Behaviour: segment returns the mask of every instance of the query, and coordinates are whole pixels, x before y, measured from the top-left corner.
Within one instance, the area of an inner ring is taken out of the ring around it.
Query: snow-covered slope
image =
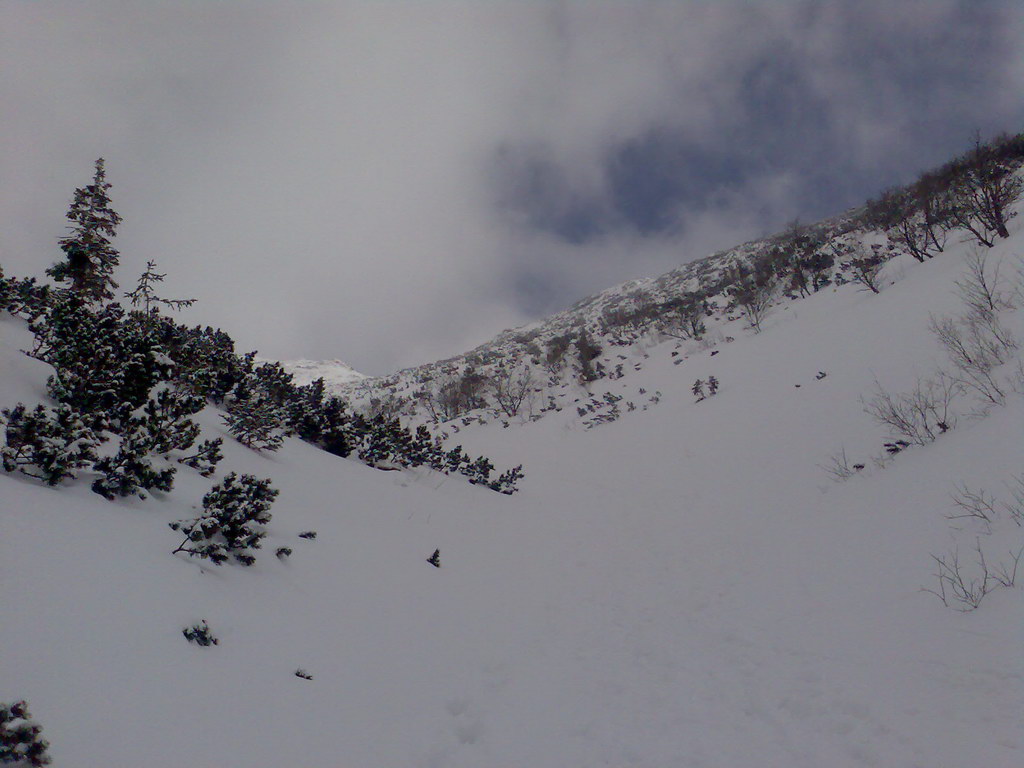
[[[748,242],[683,265],[657,277],[631,280],[580,300],[566,310],[520,328],[505,330],[489,341],[461,355],[377,377],[362,377],[359,381],[328,383],[328,388],[368,413],[398,413],[416,420],[433,420],[441,414],[424,403],[424,396],[470,371],[492,381],[500,370],[531,368],[534,391],[526,403],[530,418],[542,418],[546,413],[578,403],[576,387],[572,386],[579,373],[567,354],[563,365],[548,366],[545,359],[553,343],[575,340],[583,331],[602,351],[592,364],[612,379],[627,378],[644,366],[642,346],[666,338],[665,306],[698,292],[707,302],[707,331],[700,343],[687,345],[692,349],[704,349],[732,338],[742,323],[732,326],[741,313],[735,308],[727,292],[734,269],[749,269],[756,259],[774,250],[795,252],[794,237],[802,236],[819,243],[821,252],[831,254],[833,245],[858,236],[858,230],[866,226],[864,208],[855,208],[835,217],[794,230]],[[824,271],[837,285],[852,278],[844,265],[836,264]],[[597,421],[607,418],[611,403],[603,402],[597,408]],[[651,397],[632,397],[633,406],[651,405]],[[486,409],[471,408],[473,418],[487,417]],[[492,400],[491,416],[502,415]],[[875,232],[875,242],[886,239]]]
[[[427,470],[380,472],[291,440],[276,454],[260,455],[228,441],[218,477],[231,470],[269,477],[280,490],[268,539],[254,567],[212,566],[170,554],[181,539],[166,523],[190,516],[212,481],[183,471],[171,496],[112,504],[90,492],[88,477],[54,490],[20,475],[0,474],[0,701],[27,698],[61,768],[132,766],[344,766],[348,768],[526,766],[837,768],[868,766],[1017,766],[1023,763],[1024,660],[1020,654],[1021,589],[996,589],[971,613],[952,611],[920,588],[935,588],[933,559],[958,549],[965,572],[973,573],[976,541],[994,566],[1022,547],[1021,530],[1005,513],[988,527],[958,518],[950,495],[964,485],[1012,501],[1012,484],[1024,467],[1024,411],[1018,391],[981,418],[971,397],[958,400],[956,425],[929,445],[912,447],[875,465],[888,434],[862,411],[877,382],[891,392],[906,391],[944,360],[928,328],[931,317],[960,312],[954,286],[970,246],[961,243],[923,264],[895,259],[879,296],[845,285],[781,307],[761,333],[705,349],[651,341],[629,352],[641,366],[627,380],[601,381],[605,390],[659,395],[649,408],[587,430],[593,414],[566,407],[509,430],[498,420],[460,424],[456,440],[504,465],[525,464],[521,493],[506,497]],[[18,353],[31,342],[20,321],[0,315],[0,389],[4,405],[44,400],[46,367]],[[838,484],[821,468],[839,450],[866,468]],[[213,648],[190,646],[180,631],[204,618],[221,642]],[[1009,272],[1024,243],[1019,230],[990,253]],[[695,403],[692,382],[714,375],[722,385],[716,395]],[[224,434],[215,412],[201,415],[206,437]],[[295,552],[283,562],[272,553],[284,545]],[[425,561],[439,547],[440,570]],[[1021,313],[1006,313],[1019,332]]]

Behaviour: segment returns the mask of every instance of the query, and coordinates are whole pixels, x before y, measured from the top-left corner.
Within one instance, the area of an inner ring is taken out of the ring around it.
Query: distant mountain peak
[[[299,386],[308,384],[322,377],[329,387],[339,387],[356,383],[369,377],[357,371],[342,360],[319,360],[298,359],[280,361],[287,372],[292,374],[294,383]]]

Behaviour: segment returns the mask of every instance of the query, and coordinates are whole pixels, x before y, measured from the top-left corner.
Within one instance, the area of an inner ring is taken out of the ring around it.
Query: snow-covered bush
[[[283,441],[284,425],[280,409],[268,401],[254,401],[247,400],[235,402],[231,405],[228,413],[222,416],[229,432],[234,438],[244,445],[255,450],[277,451]]]
[[[49,311],[29,328],[37,338],[30,355],[53,366],[55,370],[47,383],[49,393],[57,400],[96,420],[94,427],[146,404],[153,386],[170,376],[175,363],[163,353],[148,325],[127,318],[119,304],[109,304],[95,311],[80,298],[70,295],[55,301]]]
[[[518,489],[517,482],[525,476],[522,470],[522,464],[517,466],[501,474],[496,481],[492,481],[487,485],[493,490],[508,495],[515,493]]]
[[[0,704],[0,763],[9,764],[39,766],[47,765],[52,761],[46,752],[50,744],[40,736],[41,726],[32,721],[26,701],[22,700],[9,704]]]
[[[5,471],[10,472],[17,470],[42,480],[49,485],[57,485],[66,478],[74,478],[76,469],[89,466],[96,459],[95,448],[101,442],[94,432],[84,423],[81,414],[64,404],[52,409],[39,403],[31,412],[20,402],[15,408],[0,411],[0,423],[4,430],[4,444],[0,449],[0,460]]]
[[[195,452],[187,456],[178,459],[178,462],[197,470],[202,477],[209,477],[214,474],[217,463],[224,458],[220,449],[223,443],[223,438],[217,438],[203,441]]]
[[[203,647],[207,647],[219,644],[219,640],[213,634],[205,619],[189,627],[182,629],[183,636],[190,642]]]
[[[152,437],[140,426],[132,433],[123,437],[119,449],[115,455],[101,458],[94,465],[93,469],[103,475],[92,483],[92,490],[110,500],[120,497],[136,495],[143,499],[147,497],[143,491],[154,489],[165,492],[171,491],[176,470],[174,467],[154,468],[151,452],[153,445]]]
[[[205,399],[181,390],[164,387],[151,396],[136,419],[147,434],[151,442],[151,452],[159,454],[165,454],[173,450],[189,450],[199,435],[201,429],[189,417],[199,413],[205,406]]]
[[[243,565],[251,565],[255,559],[250,551],[260,548],[262,539],[267,535],[263,527],[271,520],[269,509],[279,492],[270,486],[270,479],[259,480],[250,475],[239,476],[233,472],[206,494],[202,501],[204,513],[201,517],[171,523],[170,528],[186,533],[186,538],[174,552],[184,552],[190,555],[209,559],[219,566],[232,556]]]

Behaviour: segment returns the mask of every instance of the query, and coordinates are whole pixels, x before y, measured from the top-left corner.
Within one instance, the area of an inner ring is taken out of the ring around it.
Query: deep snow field
[[[948,521],[958,483],[1009,498],[1008,484],[1024,470],[1024,410],[1019,392],[981,419],[965,397],[955,429],[876,468],[887,433],[862,410],[876,380],[889,391],[904,391],[943,361],[928,316],[960,313],[954,285],[969,245],[960,243],[922,265],[905,256],[888,263],[881,295],[845,286],[780,306],[757,336],[735,324],[735,341],[710,350],[689,349],[678,366],[675,340],[630,351],[649,358],[627,386],[662,392],[660,404],[587,431],[572,408],[505,430],[498,421],[463,429],[453,440],[505,467],[523,462],[526,478],[510,497],[426,470],[381,472],[290,439],[277,454],[260,455],[227,439],[217,478],[233,470],[270,478],[281,493],[255,566],[216,566],[171,553],[182,539],[166,523],[190,516],[212,482],[182,467],[171,495],[112,504],[90,491],[88,476],[52,490],[25,476],[0,474],[0,702],[26,697],[58,768],[216,767],[231,768],[620,768],[843,768],[855,766],[1016,768],[1024,764],[1023,584],[989,593],[977,611],[960,613],[921,590],[935,587],[931,555],[958,549],[969,566],[976,538],[992,560],[1005,560],[1023,544],[1020,528],[1003,519],[989,536],[966,520]],[[0,315],[0,406],[45,401],[46,366],[19,353],[31,343],[21,320]],[[837,483],[820,467],[840,448],[866,469]],[[182,627],[206,619],[221,644],[205,649],[185,642]],[[1024,247],[1018,218],[1013,237],[991,251],[1007,273]],[[711,374],[722,383],[715,397],[694,403],[692,383]],[[215,410],[202,413],[204,437],[226,436]],[[1006,319],[1024,340],[1020,311]],[[273,554],[282,545],[295,551],[282,563]],[[439,547],[441,569],[425,562]],[[601,392],[627,383],[602,380]]]

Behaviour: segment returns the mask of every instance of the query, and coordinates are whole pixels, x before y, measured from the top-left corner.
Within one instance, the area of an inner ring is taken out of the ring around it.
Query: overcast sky
[[[167,274],[166,295],[200,299],[185,320],[222,326],[244,347],[275,357],[341,358],[366,373],[382,373],[462,352],[505,328],[531,321],[622,280],[651,275],[784,226],[838,212],[967,148],[974,134],[1024,131],[1024,3],[977,0],[666,2],[439,2],[309,2],[0,0],[0,266],[16,275],[39,275],[61,255],[56,245],[74,188],[90,181],[94,158],[105,156],[115,209],[122,214],[120,283],[127,289],[150,258]]]

